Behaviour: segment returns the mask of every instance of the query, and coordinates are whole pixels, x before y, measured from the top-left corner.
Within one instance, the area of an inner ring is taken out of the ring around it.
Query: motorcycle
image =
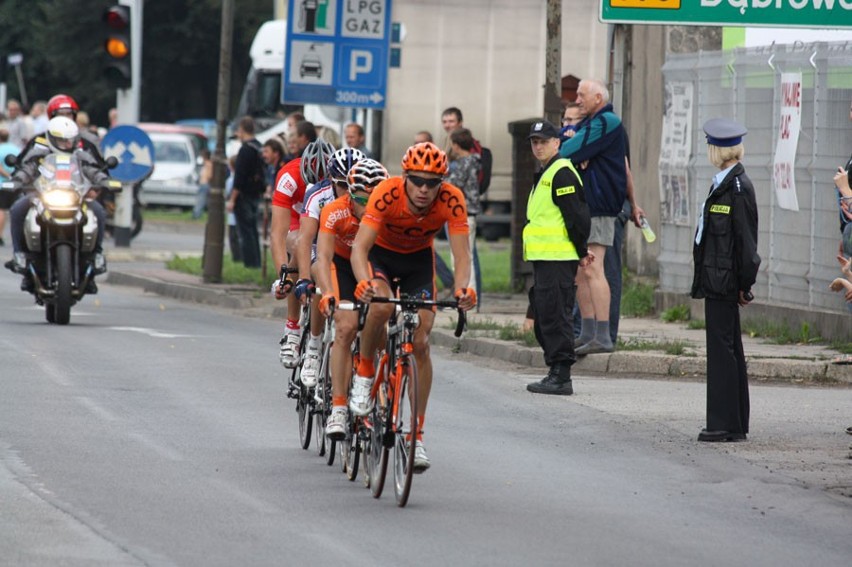
[[[71,306],[83,298],[96,273],[94,249],[98,232],[98,220],[86,204],[85,197],[92,185],[84,176],[77,156],[73,154],[47,154],[38,166],[38,176],[30,189],[34,192],[24,226],[24,237],[28,249],[26,267],[18,272],[29,276],[31,283],[28,291],[34,295],[36,303],[45,307],[45,315],[48,322],[64,325],[69,323]],[[24,189],[14,182],[4,182],[1,187],[8,196]],[[121,183],[109,179],[105,184],[109,190],[120,191]],[[113,156],[106,161],[106,168],[116,167],[118,161]],[[7,156],[6,163],[10,166],[17,166],[15,156]]]

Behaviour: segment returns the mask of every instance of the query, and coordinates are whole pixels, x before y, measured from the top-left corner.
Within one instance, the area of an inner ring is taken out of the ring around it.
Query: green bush
[[[690,318],[690,311],[688,305],[681,304],[672,307],[663,311],[661,319],[666,322],[671,322],[688,321]]]

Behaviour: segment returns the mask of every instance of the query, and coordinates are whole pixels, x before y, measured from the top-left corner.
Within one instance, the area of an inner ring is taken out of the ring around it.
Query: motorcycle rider
[[[98,164],[98,158],[86,149],[86,144],[81,141],[77,124],[68,116],[56,116],[49,121],[48,129],[44,136],[36,136],[30,149],[18,160],[17,167],[11,176],[17,187],[31,187],[38,175],[38,167],[44,157],[53,153],[71,153],[76,156],[81,166],[83,176],[95,187],[101,187],[109,179],[109,175]],[[5,264],[8,269],[25,275],[20,288],[25,291],[31,291],[33,283],[26,270],[27,262],[25,247],[24,224],[32,202],[30,197],[26,194],[14,203],[10,209],[11,229],[13,248],[13,259]],[[106,263],[103,254],[102,246],[106,214],[100,203],[93,199],[92,193],[97,193],[93,188],[87,196],[87,206],[97,218],[98,226],[93,262],[95,273],[100,274],[106,272]],[[85,293],[97,293],[97,287],[91,278]]]
[[[71,96],[59,93],[50,98],[48,102],[46,112],[49,120],[59,116],[65,116],[76,122],[77,115],[79,111],[79,105]],[[104,160],[101,154],[100,150],[96,144],[84,138],[81,138],[82,146],[86,151],[94,157],[99,168],[104,166]],[[47,132],[38,132],[24,147],[18,155],[19,160],[29,152],[31,151],[39,137],[44,138]]]

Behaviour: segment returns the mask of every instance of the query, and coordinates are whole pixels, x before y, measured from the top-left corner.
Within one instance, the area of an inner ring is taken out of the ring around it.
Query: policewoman
[[[574,349],[573,312],[575,296],[575,279],[578,266],[587,266],[595,257],[586,250],[591,221],[580,176],[571,161],[560,156],[560,130],[548,121],[538,121],[532,124],[529,137],[532,153],[540,165],[527,205],[527,222],[523,230],[523,259],[533,264],[534,285],[530,290],[530,303],[533,312],[535,336],[542,347],[549,372],[541,381],[528,384],[528,392],[558,395],[571,395],[573,391],[570,369],[576,359]]]
[[[705,300],[706,339],[707,347],[707,404],[706,427],[698,436],[698,441],[725,442],[745,440],[749,429],[749,400],[747,370],[742,342],[739,309],[753,301],[751,289],[756,279],[761,260],[757,252],[758,217],[754,188],[741,162],[744,152],[742,141],[747,132],[745,127],[729,119],[717,118],[706,122],[703,127],[707,140],[709,161],[720,170],[714,177],[710,191],[702,206],[694,239],[694,277],[691,293],[693,298]]]

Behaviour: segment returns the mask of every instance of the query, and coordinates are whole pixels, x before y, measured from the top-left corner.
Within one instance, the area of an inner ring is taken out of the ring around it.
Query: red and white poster
[[[795,180],[795,162],[798,140],[801,126],[802,73],[782,73],[781,78],[781,98],[779,131],[773,163],[773,180],[778,203],[781,208],[798,211],[799,209],[796,193]]]

